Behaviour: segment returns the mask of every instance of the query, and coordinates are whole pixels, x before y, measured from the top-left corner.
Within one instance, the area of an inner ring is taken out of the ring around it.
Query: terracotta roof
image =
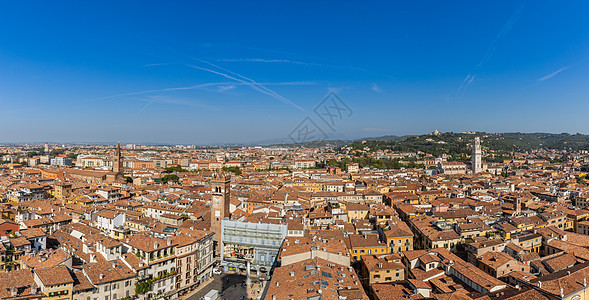
[[[92,263],[86,264],[82,266],[90,282],[94,285],[102,284],[110,282],[118,281],[122,280],[136,276],[135,272],[134,272],[121,261],[117,260],[112,262],[102,262]]]
[[[50,286],[64,284],[69,284],[69,283],[73,284],[74,281],[69,272],[66,266],[57,266],[51,268],[41,269],[37,269],[34,271],[40,279],[42,283],[46,286]]]

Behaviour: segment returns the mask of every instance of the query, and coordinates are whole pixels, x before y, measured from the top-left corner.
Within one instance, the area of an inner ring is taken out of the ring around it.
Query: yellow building
[[[40,287],[42,292],[48,296],[43,299],[54,300],[60,300],[73,299],[73,287],[74,281],[66,266],[57,266],[57,267],[42,269],[38,269],[34,271],[34,282]]]
[[[378,228],[383,234],[386,239],[386,243],[389,249],[389,253],[401,253],[405,251],[409,251],[413,250],[413,242],[414,234],[406,224],[399,219],[395,217],[388,225]]]
[[[68,183],[61,183],[53,186],[53,196],[57,199],[61,201],[70,196],[72,191],[72,184]]]
[[[354,261],[359,261],[362,255],[368,255],[372,255],[370,254],[379,255],[388,254],[388,247],[386,243],[381,242],[377,234],[352,234],[347,237],[346,242],[351,255]]]
[[[367,218],[369,211],[369,207],[368,205],[352,203],[347,203],[346,207],[348,214],[348,221],[362,219],[367,219]]]
[[[405,279],[405,270],[404,266],[401,262],[401,257],[397,254],[391,254],[389,255],[368,255],[362,256],[362,271],[363,285],[368,286],[377,283],[385,283],[397,281]]]

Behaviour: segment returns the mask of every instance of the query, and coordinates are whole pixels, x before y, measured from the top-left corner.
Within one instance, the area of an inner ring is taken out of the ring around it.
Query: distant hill
[[[264,145],[266,146],[277,147],[282,147],[293,148],[297,147],[308,148],[333,147],[340,147],[344,146],[348,144],[353,141],[347,140],[321,140],[317,141],[312,141],[300,143],[283,143],[268,145]]]
[[[340,139],[313,141],[301,143],[293,143],[287,140],[269,140],[259,143],[253,143],[248,145],[259,145],[275,147],[302,147],[307,148],[348,146],[354,149],[360,150],[368,148],[372,151],[387,149],[400,152],[414,152],[421,151],[436,155],[445,153],[453,155],[460,154],[470,155],[470,148],[473,138],[477,136],[481,138],[481,144],[485,150],[500,153],[506,153],[514,151],[525,151],[542,148],[551,149],[570,149],[574,150],[589,149],[589,135],[563,133],[559,134],[545,133],[487,133],[483,132],[465,133],[458,133],[448,132],[437,134],[411,135],[401,136],[389,135],[377,137],[370,137],[352,140]]]
[[[410,137],[408,136],[401,136],[389,135],[385,135],[387,136],[375,137],[371,137],[360,139],[355,140],[358,141],[365,140],[368,141],[398,141],[405,138]]]
[[[470,133],[451,133],[446,133],[399,137],[397,140],[388,140],[387,137],[358,140],[351,143],[348,146],[354,149],[364,149],[369,148],[371,151],[389,149],[393,151],[406,152],[414,152],[421,151],[435,155],[439,155],[445,153],[453,155],[470,154],[470,146],[474,137],[480,137],[483,148],[489,151],[501,153],[505,153],[513,151],[525,151],[542,148],[551,149],[570,149],[574,150],[589,149],[589,135],[576,134],[572,135],[567,133],[558,134],[544,133],[486,133],[482,132]]]

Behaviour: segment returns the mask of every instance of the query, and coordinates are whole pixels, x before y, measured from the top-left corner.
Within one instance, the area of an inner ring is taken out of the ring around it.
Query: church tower
[[[521,199],[522,198],[518,197],[514,200],[514,210],[516,215],[519,215],[521,212]]]
[[[482,152],[480,143],[480,139],[479,137],[475,137],[473,143],[472,158],[471,167],[474,174],[482,172]]]
[[[213,239],[219,246],[221,241],[221,223],[223,219],[230,216],[230,184],[231,176],[229,175],[214,173],[212,177],[211,184],[212,197],[211,202],[211,230],[215,233]]]
[[[121,174],[123,173],[123,163],[120,145],[121,144],[117,143],[117,147],[115,151],[113,162],[113,167],[112,169],[114,173]]]

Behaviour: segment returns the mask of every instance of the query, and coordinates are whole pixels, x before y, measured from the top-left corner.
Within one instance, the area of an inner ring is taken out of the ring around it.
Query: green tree
[[[183,172],[188,172],[188,170],[184,169],[179,165],[175,165],[177,166],[171,166],[166,168],[166,173]]]
[[[222,167],[222,170],[227,172],[231,172],[237,175],[243,174],[242,173],[242,171],[239,167],[233,166],[229,167]]]
[[[179,177],[177,175],[173,174],[169,174],[167,175],[166,175],[161,178],[161,182],[165,184],[171,181],[174,182],[179,182]]]

